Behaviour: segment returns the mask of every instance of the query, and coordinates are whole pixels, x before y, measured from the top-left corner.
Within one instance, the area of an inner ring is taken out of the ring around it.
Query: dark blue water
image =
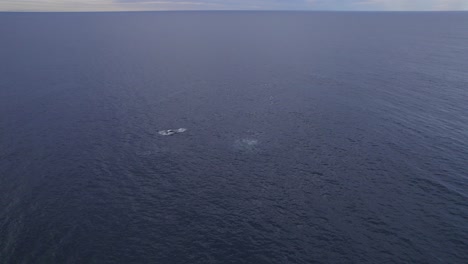
[[[0,263],[468,263],[468,13],[331,13],[285,12],[158,12],[154,13],[74,14],[0,14]],[[157,134],[160,129],[187,127],[187,132],[167,137]]]

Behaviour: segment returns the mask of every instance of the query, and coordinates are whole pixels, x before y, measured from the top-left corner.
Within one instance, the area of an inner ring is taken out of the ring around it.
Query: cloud
[[[405,11],[414,10],[428,11],[431,10],[468,10],[468,0],[0,0],[0,11],[126,11],[149,10],[380,10],[384,11],[397,10]]]
[[[448,10],[466,10],[468,7],[468,0],[362,0],[357,2],[354,4],[371,9],[378,10],[392,10],[399,11],[414,10],[425,11]]]

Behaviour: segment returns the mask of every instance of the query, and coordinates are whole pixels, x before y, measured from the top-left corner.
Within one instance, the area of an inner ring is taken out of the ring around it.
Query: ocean
[[[468,263],[468,12],[206,12],[40,13],[0,13],[0,263],[388,263]],[[161,130],[185,128],[186,132],[163,136]]]

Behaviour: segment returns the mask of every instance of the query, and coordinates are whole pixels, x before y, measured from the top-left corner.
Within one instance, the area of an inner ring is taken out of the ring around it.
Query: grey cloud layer
[[[274,9],[276,8],[305,9],[347,10],[364,10],[368,9],[385,10],[431,10],[446,9],[461,10],[468,7],[468,0],[169,0],[163,2],[170,2],[174,4],[178,4],[197,3],[203,5],[212,5],[228,7],[241,7],[255,6]],[[162,1],[154,0],[114,0],[120,3],[157,3]]]
[[[430,10],[468,10],[468,0],[0,0],[0,11],[111,11],[134,10]]]

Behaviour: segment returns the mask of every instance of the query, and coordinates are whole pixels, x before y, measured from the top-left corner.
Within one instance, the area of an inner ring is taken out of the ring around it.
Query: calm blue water
[[[80,14],[0,14],[0,263],[441,263],[468,263],[468,13],[332,13],[284,12],[152,12],[148,13]],[[160,129],[187,127],[187,132],[168,137],[157,134]]]

